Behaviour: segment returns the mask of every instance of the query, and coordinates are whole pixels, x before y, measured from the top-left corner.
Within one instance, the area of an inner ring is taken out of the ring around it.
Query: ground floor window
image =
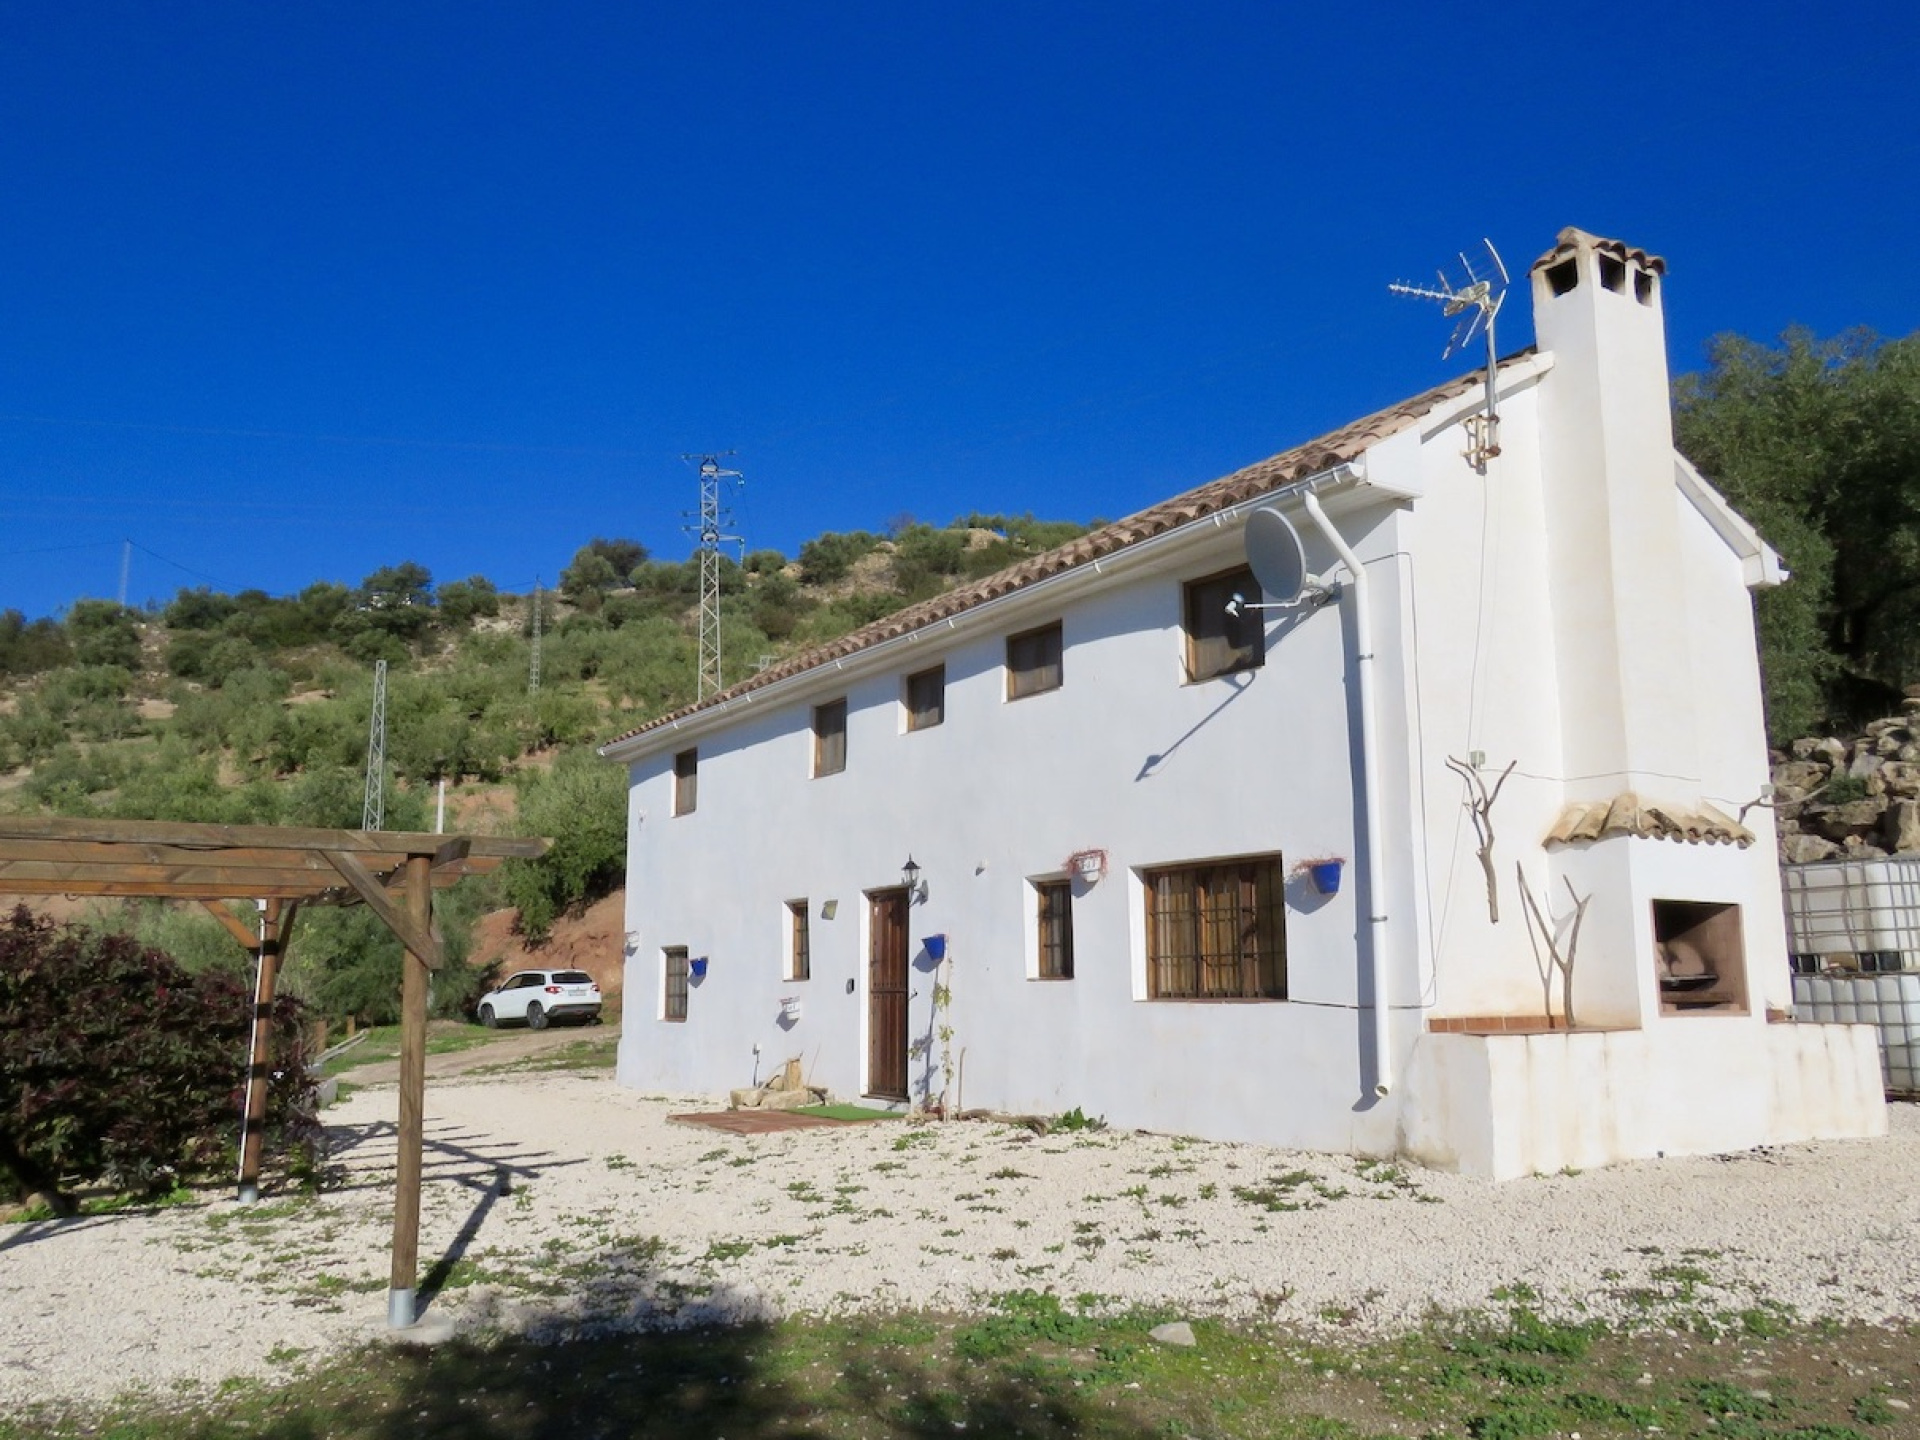
[[[1283,869],[1279,855],[1263,855],[1146,872],[1145,876],[1149,997],[1156,999],[1285,999],[1287,994]]]
[[[788,902],[788,962],[786,979],[800,981],[810,979],[810,943],[808,901],[801,899]]]
[[[1071,881],[1062,880],[1034,881],[1037,909],[1038,935],[1038,977],[1045,979],[1072,979],[1074,972]]]
[[[668,1021],[684,1022],[687,1018],[688,1004],[689,952],[685,946],[668,947],[663,950],[664,968],[664,1001],[663,1018]]]

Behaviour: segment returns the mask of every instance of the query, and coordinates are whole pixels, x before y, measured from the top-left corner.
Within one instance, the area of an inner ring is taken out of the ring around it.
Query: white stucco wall
[[[1055,607],[1044,594],[970,623],[944,643],[906,645],[879,671],[837,684],[835,670],[771,708],[758,704],[719,731],[673,737],[634,768],[630,845],[628,1015],[618,1078],[640,1088],[709,1091],[746,1083],[784,1058],[801,1056],[811,1079],[849,1096],[867,1089],[867,892],[895,885],[910,853],[929,885],[928,901],[912,907],[912,1035],[930,1034],[932,979],[922,937],[949,935],[952,1044],[965,1105],[1054,1112],[1078,1104],[1117,1123],[1334,1148],[1391,1150],[1392,1118],[1368,1107],[1357,1003],[1365,987],[1351,883],[1331,898],[1289,883],[1287,1003],[1201,1003],[1146,1000],[1141,870],[1254,852],[1358,854],[1346,662],[1348,617],[1338,605],[1270,624],[1264,668],[1195,684],[1184,682],[1181,584],[1240,562],[1238,528],[1167,549],[1151,566]],[[1108,850],[1110,875],[1074,895],[1075,978],[1032,980],[1031,878],[1057,875],[1067,854],[1090,846]],[[1064,685],[1054,693],[1005,700],[1005,635],[1059,617],[1064,625]],[[844,693],[849,703],[846,771],[811,779],[811,706]],[[907,734],[901,700],[904,675],[942,661],[948,667],[945,723]],[[663,946],[709,956],[709,974],[692,988],[686,1024],[660,1022]],[[788,901],[805,897],[811,913],[812,979],[781,979]],[[672,816],[672,754],[689,742],[699,745],[698,810]],[[911,1069],[914,1093],[939,1093],[938,1042]],[[778,999],[803,996],[800,1022],[780,1028]],[[1277,1108],[1261,1076],[1285,1080],[1289,1103]]]

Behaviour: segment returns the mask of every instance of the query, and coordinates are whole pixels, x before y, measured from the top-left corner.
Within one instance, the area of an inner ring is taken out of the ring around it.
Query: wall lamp
[[[902,883],[907,890],[910,902],[926,903],[929,892],[927,881],[921,878],[921,867],[909,856],[902,868]]]

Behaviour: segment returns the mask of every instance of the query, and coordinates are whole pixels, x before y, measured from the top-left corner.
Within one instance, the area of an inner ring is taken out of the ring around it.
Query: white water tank
[[[1871,971],[1920,970],[1920,856],[1828,861],[1782,866],[1782,885],[1790,952],[1797,972],[1814,973],[1838,968]]]
[[[1879,1033],[1884,1085],[1890,1093],[1907,1096],[1920,1095],[1920,970],[1897,973],[1861,974],[1796,974],[1793,979],[1796,1019],[1818,1022],[1871,1024]]]

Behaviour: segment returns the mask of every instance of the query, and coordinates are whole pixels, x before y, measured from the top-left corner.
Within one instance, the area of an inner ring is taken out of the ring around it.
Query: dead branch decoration
[[[1557,971],[1562,980],[1562,1007],[1567,1031],[1574,1029],[1573,979],[1578,939],[1587,908],[1593,896],[1579,897],[1570,880],[1563,879],[1574,906],[1563,952],[1557,927],[1549,922],[1532,893],[1522,865],[1516,862],[1516,873],[1532,941],[1543,982],[1545,1017],[1550,1028],[1553,1020],[1552,992],[1554,975]],[[1545,955],[1540,954],[1544,944]]]
[[[1498,924],[1500,918],[1496,874],[1493,855],[1495,835],[1491,820],[1491,810],[1503,786],[1517,764],[1517,760],[1509,763],[1490,790],[1479,767],[1449,755],[1446,764],[1462,777],[1468,788],[1467,805],[1479,843],[1477,855],[1485,876],[1490,923]]]

